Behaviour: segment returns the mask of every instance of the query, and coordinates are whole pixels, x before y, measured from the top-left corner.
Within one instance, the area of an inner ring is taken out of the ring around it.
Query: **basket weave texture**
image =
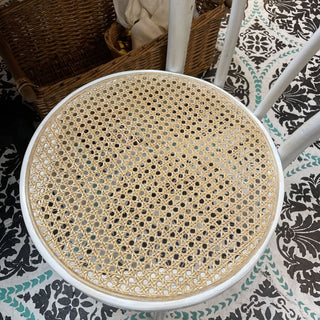
[[[112,73],[129,70],[149,69],[164,70],[165,66],[167,42],[167,35],[161,36],[153,41],[118,58],[113,58],[105,42],[104,35],[107,29],[116,21],[116,17],[112,0],[97,0],[93,1],[75,0],[71,1],[55,0],[26,0],[21,3],[1,8],[0,13],[0,53],[6,62],[16,81],[18,89],[25,99],[33,103],[42,118],[62,99],[77,88],[95,79]],[[189,43],[185,74],[196,76],[207,69],[211,64],[221,20],[228,11],[223,0],[198,0],[196,4],[200,16],[193,21]]]

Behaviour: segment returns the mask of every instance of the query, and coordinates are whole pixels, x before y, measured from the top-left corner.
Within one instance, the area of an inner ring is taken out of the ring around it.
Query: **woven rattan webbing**
[[[72,275],[88,285],[110,294],[126,297],[134,296],[140,299],[174,299],[195,294],[227,280],[248,262],[265,238],[274,217],[278,194],[277,168],[271,147],[263,132],[249,113],[222,92],[200,81],[186,77],[150,72],[117,76],[101,81],[82,91],[57,109],[44,126],[33,147],[28,168],[27,198],[30,214],[39,237],[52,255]]]

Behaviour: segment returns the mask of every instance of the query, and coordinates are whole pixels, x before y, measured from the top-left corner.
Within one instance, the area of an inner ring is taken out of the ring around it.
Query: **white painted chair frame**
[[[183,73],[187,50],[187,48],[194,4],[194,0],[171,0],[170,5],[169,28],[169,33],[166,70],[173,72]],[[294,58],[275,83],[261,103],[254,112],[254,115],[261,120],[281,94],[295,77],[308,62],[320,49],[320,27],[301,50]],[[234,0],[232,6],[224,43],[215,78],[214,84],[223,89],[234,52],[244,14],[246,4],[246,0]],[[278,152],[284,169],[307,147],[320,137],[320,111],[298,129],[279,147]],[[181,15],[176,15],[178,11]]]
[[[167,70],[172,72],[183,73],[192,18],[194,10],[194,0],[170,0],[169,32],[167,62]],[[220,60],[215,85],[223,87],[235,47],[242,21],[246,2],[245,0],[233,0],[233,4],[224,46]],[[268,95],[266,103],[260,105],[255,113],[256,117],[261,119],[271,106],[279,94],[278,89],[279,85],[284,89],[299,71],[308,61],[315,52],[320,49],[320,32],[319,29],[308,43],[305,49],[301,51],[301,57],[297,57],[287,70],[283,74],[276,83]],[[318,125],[320,118],[320,112],[296,131],[278,150],[283,166],[284,167],[306,147],[312,143],[320,134],[320,126]],[[176,306],[181,307],[189,305],[190,299],[184,299],[183,303],[172,301],[166,305],[159,302],[148,302],[145,307],[139,310],[158,310],[155,314],[155,319],[159,320],[164,318],[165,313],[161,310],[169,310]],[[24,196],[25,173],[29,154],[27,153],[23,164],[20,188],[22,197],[22,204],[26,203]],[[129,301],[125,304],[123,301],[122,307],[126,306],[128,309],[136,307],[133,301]],[[206,293],[201,295],[201,301],[205,300],[209,298]],[[28,211],[25,204],[23,211],[28,219]],[[225,290],[233,280],[223,285]],[[82,284],[73,282],[74,285],[77,284],[78,288],[82,288]],[[199,299],[195,301],[193,296],[191,302],[196,303]],[[64,271],[65,278],[68,279],[68,274]],[[96,297],[93,291],[88,294]],[[32,238],[36,239],[37,237],[34,233]],[[54,260],[51,265],[55,265]],[[58,104],[56,108],[60,108]]]

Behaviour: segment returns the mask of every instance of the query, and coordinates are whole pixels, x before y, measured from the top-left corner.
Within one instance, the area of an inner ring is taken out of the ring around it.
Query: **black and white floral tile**
[[[285,171],[285,196],[280,220],[270,244],[255,266],[241,281],[224,293],[205,303],[187,309],[171,311],[166,314],[167,319],[237,320],[244,319],[274,320],[279,319],[307,319],[320,320],[320,140],[304,151]],[[19,176],[22,156],[32,134],[35,115],[28,109],[15,89],[14,82],[4,63],[0,60],[0,229],[0,320],[25,319],[91,319],[95,320],[110,319],[150,319],[152,314],[118,309],[95,300],[68,284],[45,262],[31,241],[22,218],[19,200]],[[320,0],[249,0],[234,59],[225,88],[239,99],[253,111],[293,56],[320,25]],[[286,137],[320,108],[320,52],[299,74],[263,120],[264,124],[278,146]],[[214,63],[201,77],[213,82],[216,67]],[[223,43],[225,22],[220,30],[216,59]]]

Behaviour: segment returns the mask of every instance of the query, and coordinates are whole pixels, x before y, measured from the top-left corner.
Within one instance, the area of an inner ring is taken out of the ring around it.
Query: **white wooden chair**
[[[274,231],[281,210],[284,190],[283,169],[306,147],[320,135],[320,112],[302,126],[277,150],[260,120],[272,105],[280,93],[320,47],[319,29],[278,80],[254,114],[238,101],[222,90],[235,46],[245,7],[245,0],[234,0],[224,45],[214,85],[182,74],[193,10],[193,0],[171,0],[170,7],[167,71],[142,71],[126,72],[101,78],[77,90],[58,104],[41,123],[29,145],[22,167],[20,189],[22,209],[27,228],[36,246],[47,262],[65,279],[88,294],[106,303],[123,308],[145,311],[155,311],[155,319],[162,319],[166,310],[186,307],[214,297],[241,279],[252,267],[263,252]]]

